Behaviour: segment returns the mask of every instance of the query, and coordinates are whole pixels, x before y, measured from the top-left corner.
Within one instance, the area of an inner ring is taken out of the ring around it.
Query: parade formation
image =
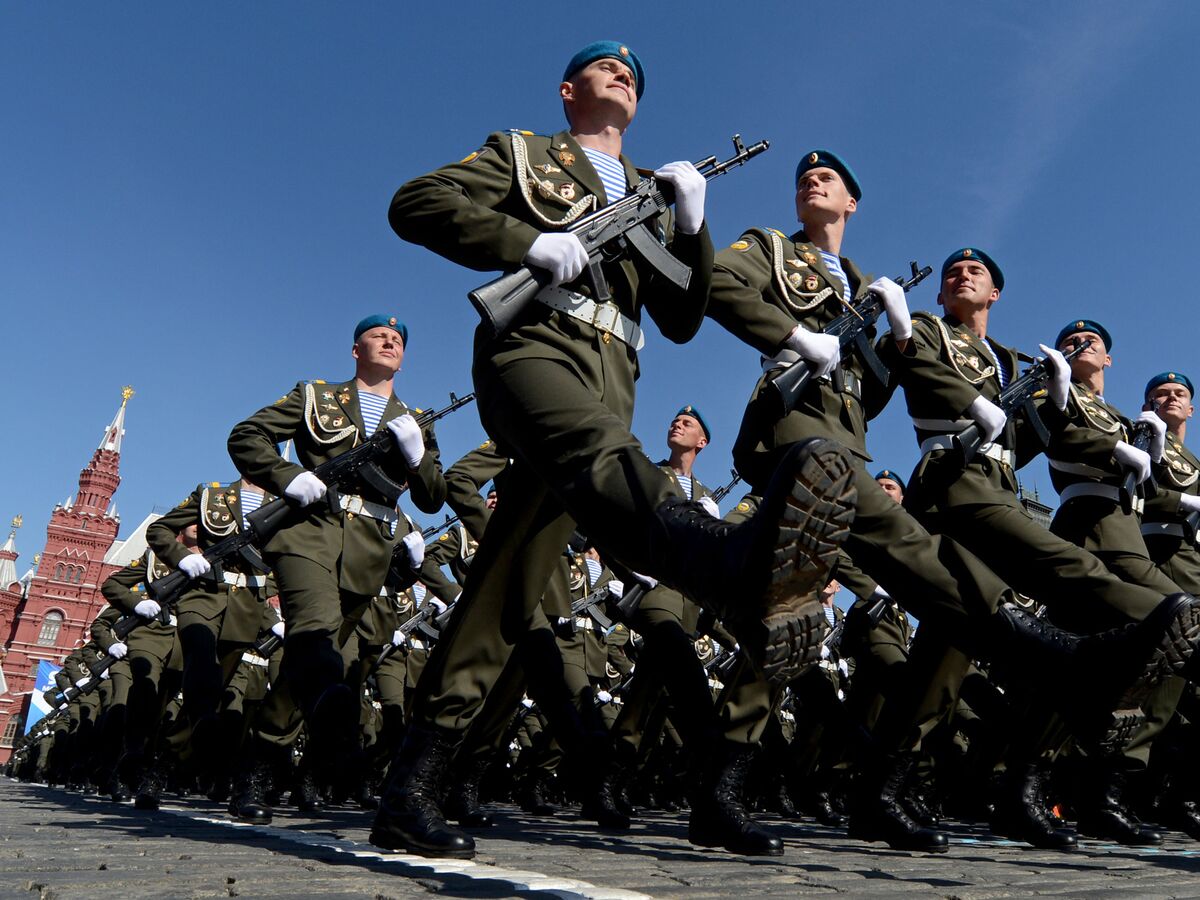
[[[146,530],[146,554],[107,579],[90,641],[70,654],[46,699],[54,710],[17,743],[8,774],[155,810],[171,791],[205,796],[243,823],[348,804],[370,812],[375,847],[432,857],[473,858],[502,802],[543,817],[574,807],[600,831],[627,831],[643,809],[686,810],[690,843],[746,856],[781,856],[785,842],[763,817],[811,817],[861,840],[928,854],[952,849],[943,823],[964,820],[1037,848],[1071,851],[1082,836],[1130,846],[1160,846],[1168,829],[1200,841],[1200,691],[1200,460],[1184,445],[1194,386],[1184,371],[1126,372],[1111,368],[1115,336],[1084,307],[1055,334],[1019,336],[1035,356],[997,339],[1018,329],[1004,314],[1002,265],[972,241],[895,279],[868,275],[849,255],[851,222],[865,191],[847,160],[829,148],[805,151],[794,169],[796,230],[749,226],[728,248],[714,249],[705,203],[708,181],[750,165],[769,145],[735,139],[732,156],[639,169],[621,151],[647,84],[642,61],[628,44],[598,40],[569,59],[559,86],[566,126],[555,134],[497,131],[461,160],[402,184],[387,215],[394,233],[480,275],[471,387],[436,410],[409,408],[396,395],[410,336],[400,308],[345,323],[351,378],[297,383],[228,430],[228,453],[241,478],[228,485],[194,474],[172,489],[185,499]],[[652,339],[687,345],[707,318],[760,353],[762,369],[744,372],[748,401],[733,438],[730,483],[704,486],[692,471],[720,424],[704,416],[704,397],[683,396],[662,440],[645,447],[632,433],[639,350]],[[900,392],[922,456],[909,476],[871,460],[868,425]],[[1048,529],[1023,506],[1016,473],[1029,464],[1047,466],[1060,503]],[[444,466],[435,424],[448,415],[479,417],[485,442]],[[1145,383],[1142,409],[1119,411],[1104,395],[1113,378]],[[941,315],[910,310],[905,292],[924,278],[936,286]],[[422,531],[405,508],[446,520]],[[846,613],[832,603],[840,588],[857,597]]]

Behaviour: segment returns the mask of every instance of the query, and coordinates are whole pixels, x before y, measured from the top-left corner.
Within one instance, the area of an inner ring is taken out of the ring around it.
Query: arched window
[[[60,563],[56,566],[55,571],[55,580],[61,581],[65,580],[65,569],[64,565]]]
[[[52,610],[45,615],[37,641],[39,645],[53,646],[56,642],[61,629],[64,617],[62,613],[55,610]]]

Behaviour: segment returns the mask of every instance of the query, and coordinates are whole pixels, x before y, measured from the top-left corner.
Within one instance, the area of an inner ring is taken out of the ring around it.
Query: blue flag
[[[25,727],[25,731],[27,735],[34,725],[53,710],[42,695],[47,691],[51,691],[57,688],[54,677],[62,668],[47,661],[39,661],[38,670]]]

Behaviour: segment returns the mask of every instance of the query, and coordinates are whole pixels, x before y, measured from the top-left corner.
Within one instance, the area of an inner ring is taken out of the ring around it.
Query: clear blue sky
[[[611,5],[586,9],[506,4],[146,3],[4,5],[0,12],[0,75],[4,137],[0,141],[0,277],[9,390],[0,521],[23,512],[20,571],[41,548],[50,508],[69,494],[118,404],[121,385],[133,384],[118,495],[124,535],[154,506],[177,503],[198,481],[234,478],[224,447],[230,426],[306,378],[349,378],[352,325],[364,314],[393,310],[410,323],[411,344],[397,392],[410,405],[440,405],[449,391],[467,392],[473,315],[464,293],[483,279],[396,238],[386,223],[387,203],[399,183],[471,152],[494,129],[558,130],[562,121],[556,90],[565,60],[587,41],[612,37],[633,45],[645,62],[648,87],[625,150],[642,167],[727,152],[731,133],[772,140],[771,152],[709,188],[708,217],[719,247],[750,226],[794,227],[791,180],[796,159],[812,147],[832,147],[853,164],[866,192],[843,250],[869,271],[894,276],[913,258],[937,266],[949,251],[968,243],[986,248],[1005,269],[1008,285],[993,318],[993,334],[1029,352],[1078,315],[1101,319],[1116,337],[1109,398],[1131,411],[1148,376],[1168,366],[1191,371],[1197,319],[1188,288],[1197,232],[1196,4],[1085,2]],[[728,478],[730,444],[757,373],[756,354],[710,322],[689,346],[672,346],[650,329],[634,430],[658,456],[670,415],[685,402],[701,406],[717,434],[698,462],[701,478],[714,487]],[[916,460],[915,441],[896,401],[869,434],[877,463],[908,472]],[[463,412],[439,429],[446,464],[485,439],[474,413]],[[924,285],[909,298],[914,309],[932,309],[936,289]],[[1041,461],[1023,472],[1026,482],[1051,490]]]

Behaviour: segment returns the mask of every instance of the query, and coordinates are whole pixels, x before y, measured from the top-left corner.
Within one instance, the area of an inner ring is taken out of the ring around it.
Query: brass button
[[[602,332],[602,339],[603,343],[607,345],[611,343],[612,338],[610,332]]]
[[[347,520],[353,520],[355,517],[355,513],[351,512],[347,512],[346,514]]]

